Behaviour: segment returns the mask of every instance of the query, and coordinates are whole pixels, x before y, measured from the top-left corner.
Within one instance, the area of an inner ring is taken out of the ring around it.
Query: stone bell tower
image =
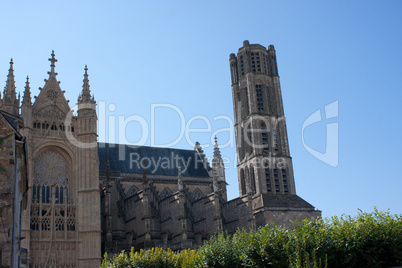
[[[258,44],[250,44],[245,40],[237,55],[230,54],[230,63],[234,112],[235,116],[235,130],[237,147],[239,186],[240,197],[246,198],[252,207],[252,213],[255,226],[264,226],[272,221],[279,225],[291,226],[293,221],[307,218],[314,219],[321,216],[321,211],[315,210],[313,206],[298,196],[296,194],[292,162],[289,151],[286,123],[284,112],[275,50],[273,44],[266,48]]]
[[[295,194],[295,187],[293,175],[292,161],[289,152],[286,124],[283,107],[275,50],[273,44],[266,48],[258,44],[250,44],[245,40],[236,57],[235,53],[230,55],[230,61],[233,101],[235,117],[235,127],[237,143],[239,186],[240,196],[251,192],[252,195],[261,193],[284,194]]]

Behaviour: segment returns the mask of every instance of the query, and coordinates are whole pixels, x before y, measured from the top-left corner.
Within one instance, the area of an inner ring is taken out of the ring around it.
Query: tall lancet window
[[[64,232],[69,231],[75,231],[75,207],[72,206],[69,195],[69,165],[63,156],[54,150],[48,150],[38,155],[34,160],[33,182],[32,193],[31,218],[31,230]],[[37,237],[40,239],[49,237],[42,232],[42,237]],[[60,233],[55,238],[67,236]]]
[[[262,122],[261,127],[261,133],[263,149],[263,153],[265,154],[269,153],[269,147],[268,132],[267,128],[264,122],[263,124]]]
[[[252,154],[253,152],[254,142],[253,144],[252,130],[250,126],[250,124],[248,124],[247,129],[247,144],[249,148],[249,153]]]
[[[262,86],[263,85],[260,84],[256,85],[256,91],[257,103],[257,107],[258,111],[262,111],[264,110],[263,99],[262,90]]]
[[[255,175],[253,166],[250,166],[250,172],[251,188],[252,194],[255,194],[256,192],[256,186]]]
[[[275,128],[272,133],[273,139],[273,146],[276,152],[277,150],[278,152],[278,142],[277,131]]]
[[[240,179],[241,195],[247,194],[246,193],[246,187],[245,178],[244,171],[245,170],[241,169],[240,174]]]
[[[247,116],[248,116],[250,112],[249,105],[249,99],[248,92],[248,88],[246,87],[244,91],[245,91],[245,105],[244,110],[245,108],[244,115]]]

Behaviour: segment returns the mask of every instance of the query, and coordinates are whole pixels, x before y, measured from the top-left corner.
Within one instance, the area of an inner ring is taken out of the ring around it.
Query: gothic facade
[[[16,95],[13,64],[12,60],[1,102],[0,136],[4,137],[11,133],[23,140],[25,149],[19,153],[19,159],[27,159],[18,169],[13,169],[14,161],[2,161],[11,157],[7,154],[0,154],[0,162],[6,166],[2,182],[0,189],[0,201],[6,204],[12,203],[13,182],[17,173],[23,173],[25,167],[27,187],[19,189],[26,196],[21,219],[21,247],[26,250],[25,265],[31,267],[99,267],[102,254],[106,252],[115,253],[133,246],[137,249],[155,247],[178,249],[198,247],[213,234],[224,231],[232,233],[239,228],[253,229],[273,221],[278,224],[289,225],[291,220],[300,220],[319,217],[322,213],[296,195],[292,164],[288,143],[275,50],[273,46],[250,45],[247,40],[236,54],[230,54],[230,62],[238,162],[239,197],[228,201],[224,166],[216,137],[213,158],[209,163],[199,143],[191,150],[104,143],[97,142],[97,126],[96,103],[90,91],[87,68],[84,69],[83,87],[78,99],[78,112],[74,115],[60,87],[55,69],[56,60],[53,51],[50,59],[51,67],[43,88],[32,104],[28,76],[22,101]],[[1,265],[9,265],[10,243],[0,238]],[[13,142],[3,145],[1,152],[7,152],[18,144]],[[2,231],[11,230],[8,222]],[[4,211],[0,218],[7,217]]]

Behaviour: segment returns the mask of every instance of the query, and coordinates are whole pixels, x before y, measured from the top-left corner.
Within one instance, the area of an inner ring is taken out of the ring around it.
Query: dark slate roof
[[[7,113],[8,112],[2,111],[0,111],[0,113],[5,119],[8,123],[13,129],[15,133],[19,136],[21,136],[21,135],[18,130],[19,129],[18,122],[19,121],[21,121],[21,118],[18,117]]]
[[[306,201],[300,197],[296,195],[290,194],[264,194],[263,197],[263,201],[265,206],[269,207],[273,207],[294,208],[305,208],[314,209],[314,207]]]
[[[193,150],[188,150],[168,148],[160,148],[145,146],[139,146],[105,143],[98,143],[99,167],[100,172],[106,170],[107,157],[109,160],[110,172],[132,173],[141,174],[143,173],[142,162],[145,165],[147,174],[160,175],[168,175],[177,176],[178,174],[177,159],[180,165],[182,173],[182,176],[201,177],[210,177],[198,153]]]

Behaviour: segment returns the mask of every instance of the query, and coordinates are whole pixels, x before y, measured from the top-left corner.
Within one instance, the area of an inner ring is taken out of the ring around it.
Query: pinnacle
[[[95,103],[94,97],[93,96],[91,97],[90,87],[89,83],[88,74],[88,68],[86,64],[84,70],[85,70],[83,82],[83,88],[81,93],[79,97],[78,98],[78,103]]]
[[[217,137],[215,136],[214,152],[214,158],[221,158],[221,155],[217,141]]]
[[[32,105],[31,98],[30,86],[29,77],[27,76],[25,88],[23,98],[22,105],[30,105],[28,106]]]
[[[10,61],[10,66],[6,82],[6,85],[4,89],[4,93],[5,97],[7,94],[10,98],[15,100],[15,85],[14,74],[13,65],[14,63],[12,57]]]

